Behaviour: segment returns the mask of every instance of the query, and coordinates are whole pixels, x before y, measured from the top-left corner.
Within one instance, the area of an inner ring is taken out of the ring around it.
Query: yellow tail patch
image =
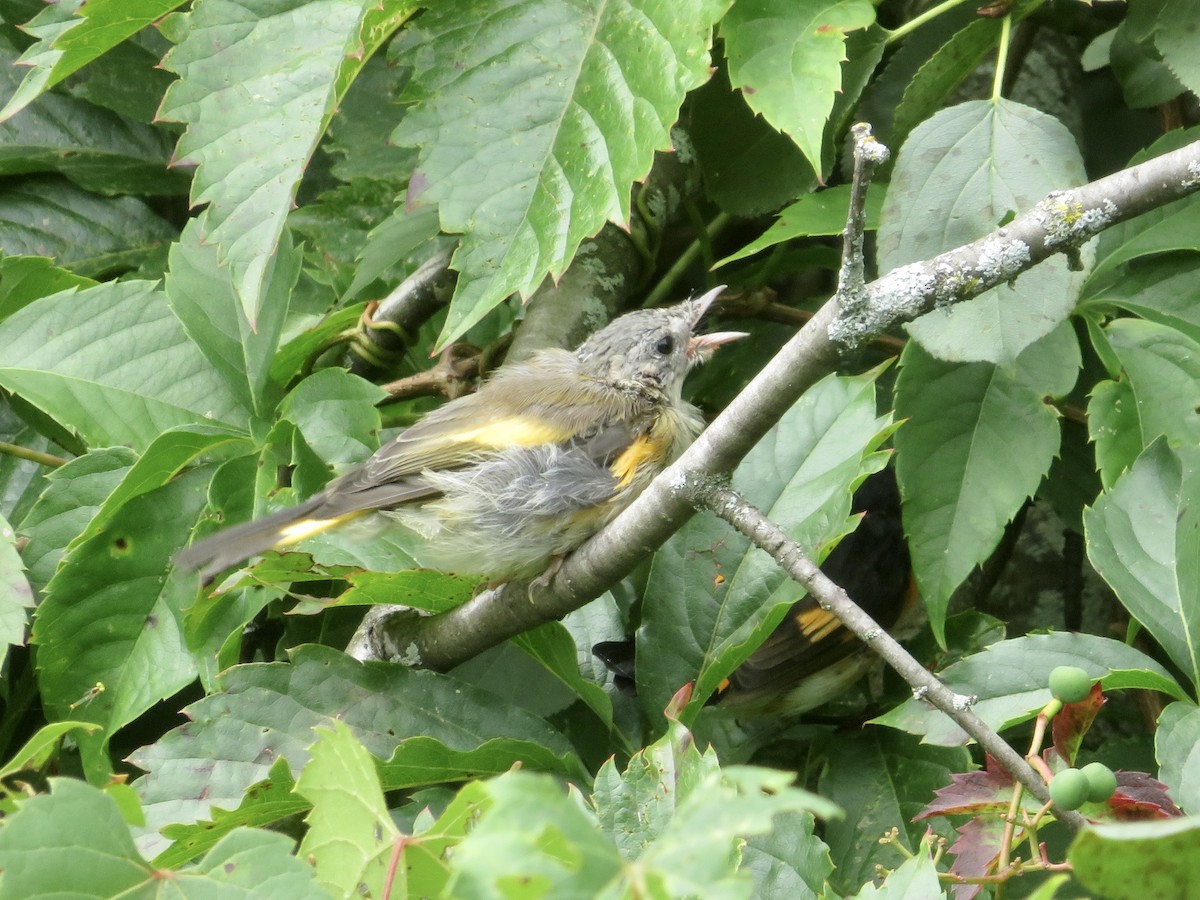
[[[279,547],[291,545],[335,527],[347,521],[361,516],[363,512],[353,512],[330,518],[306,519],[295,522],[281,528],[279,533],[280,537],[274,546]]]

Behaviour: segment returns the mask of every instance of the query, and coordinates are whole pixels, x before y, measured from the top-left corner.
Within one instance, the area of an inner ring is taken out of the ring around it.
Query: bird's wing
[[[572,353],[545,352],[529,363],[503,369],[475,394],[455,400],[432,412],[379,450],[372,458],[347,476],[348,482],[338,485],[339,490],[373,486],[405,480],[426,470],[456,469],[512,447],[560,444],[595,434],[609,424],[627,419],[629,400],[614,389],[579,375]]]

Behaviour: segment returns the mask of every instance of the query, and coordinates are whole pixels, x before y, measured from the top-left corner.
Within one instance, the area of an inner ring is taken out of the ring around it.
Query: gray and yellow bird
[[[176,557],[177,568],[198,570],[205,580],[266,550],[281,548],[375,511],[386,511],[428,540],[428,558],[439,566],[497,581],[536,575],[608,523],[696,438],[704,425],[698,410],[680,396],[686,374],[719,346],[743,336],[742,332],[698,333],[699,321],[723,287],[674,306],[629,312],[588,338],[577,350],[544,349],[524,362],[501,367],[476,393],[456,399],[431,412],[358,465],[297,506],[219,532],[188,547]]]

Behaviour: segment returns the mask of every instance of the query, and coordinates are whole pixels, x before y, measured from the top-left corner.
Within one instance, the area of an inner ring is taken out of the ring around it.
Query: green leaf
[[[381,388],[342,369],[331,368],[320,371],[302,381],[284,400],[279,409],[280,417],[294,423],[311,449],[322,459],[340,469],[362,462],[378,448],[381,425],[377,405],[387,394]]]
[[[1200,290],[1200,253],[1178,253],[1157,255],[1146,259],[1138,259],[1135,264],[1125,267],[1116,281],[1088,295],[1081,307],[1116,305],[1148,320],[1177,329],[1196,341],[1200,341],[1200,310],[1192,299]]]
[[[411,172],[416,161],[416,152],[409,148],[396,147],[388,141],[388,134],[405,113],[399,99],[412,74],[408,67],[389,65],[384,58],[377,56],[367,61],[336,110],[329,126],[328,152],[338,160],[332,164],[333,174],[344,183],[364,179],[401,185]]]
[[[450,855],[451,878],[446,895],[466,897],[513,896],[596,897],[621,871],[621,861],[615,846],[596,827],[595,819],[578,799],[569,795],[558,781],[547,776],[511,771],[481,785],[488,805],[473,828]]]
[[[721,23],[732,84],[743,92],[749,105],[775,127],[791,136],[816,170],[821,168],[823,134],[837,93],[842,87],[841,64],[845,57],[845,32],[869,27],[875,20],[873,5],[863,0],[743,0],[732,7]]]
[[[26,770],[39,770],[53,758],[63,736],[77,730],[91,735],[100,730],[100,726],[91,723],[67,720],[48,724],[39,729],[12,757],[8,762],[0,766],[0,779],[7,779],[14,774]]]
[[[1194,875],[1200,862],[1200,817],[1190,816],[1157,821],[1093,825],[1080,831],[1068,851],[1068,859],[1078,880],[1086,887],[1109,900],[1142,900],[1147,897],[1176,897],[1193,899],[1200,895]]]
[[[281,758],[271,767],[269,778],[247,788],[240,805],[229,812],[213,806],[211,820],[204,819],[189,825],[167,825],[162,830],[162,836],[174,842],[153,860],[155,867],[174,868],[201,856],[217,844],[227,835],[246,826],[267,827],[304,813],[310,809],[310,804],[295,793],[293,779],[286,759]]]
[[[296,791],[312,803],[312,812],[305,818],[308,828],[297,853],[314,867],[317,879],[334,897],[366,893],[370,896],[383,896],[387,891],[388,865],[401,835],[392,820],[372,757],[355,739],[345,723],[334,721],[330,729],[316,729],[317,739],[311,749],[311,759],[296,785]]]
[[[1071,134],[1054,118],[1003,98],[997,101],[971,101],[939,112],[913,130],[897,158],[884,206],[878,237],[879,266],[882,272],[932,256],[979,238],[997,228],[1008,215],[1029,209],[1049,192],[1083,184],[1086,179],[1081,157]],[[1063,322],[1076,304],[1083,273],[1069,271],[1066,260],[1058,256],[1021,275],[1015,282],[997,287],[969,301],[925,314],[906,327],[927,351],[944,360],[1011,362],[1027,347]]]
[[[548,274],[555,278],[565,270],[582,240],[596,233],[608,221],[628,223],[631,185],[649,173],[654,151],[670,149],[668,130],[676,120],[685,93],[707,80],[711,27],[727,5],[721,0],[634,0],[589,4],[558,0],[468,0],[427,10],[389,49],[390,58],[415,65],[405,100],[416,102],[392,137],[395,144],[421,147],[420,165],[409,186],[409,202],[437,203],[443,231],[465,234],[452,262],[460,277],[439,347],[458,337],[513,291],[529,296]]]
[[[0,323],[0,384],[42,409],[56,421],[78,433],[91,446],[126,444],[138,449],[146,448],[162,431],[181,424],[225,424],[235,429],[246,426],[246,410],[195,348],[168,307],[162,294],[151,282],[110,282],[82,290],[71,290],[39,300]]]
[[[288,299],[299,275],[300,255],[285,232],[266,275],[266,303],[255,330],[247,322],[227,270],[219,264],[217,247],[203,242],[198,221],[193,219],[186,226],[178,242],[171,247],[165,288],[169,306],[194,342],[245,408],[254,410],[260,418],[266,418],[272,410],[266,394],[271,366],[288,306]]]
[[[894,151],[900,149],[911,131],[920,123],[934,115],[945,103],[966,77],[976,70],[986,55],[999,39],[1002,28],[1002,18],[979,18],[958,31],[937,49],[919,69],[905,87],[903,97],[896,111],[889,143]]]
[[[165,579],[171,557],[182,545],[203,504],[208,473],[198,468],[157,489],[138,494],[110,514],[104,507],[97,515],[104,523],[72,544],[48,587],[35,621],[33,639],[39,649],[39,684],[45,706],[60,718],[75,718],[103,724],[108,736],[165,697],[179,691],[196,677],[196,668],[182,637],[182,608],[193,600],[191,591],[177,579]]]
[[[46,95],[28,109],[0,124],[0,175],[18,175],[41,172],[59,172],[84,189],[103,194],[183,194],[189,181],[184,174],[167,170],[173,142],[170,135],[149,125],[133,121],[81,99],[58,95]],[[18,77],[14,64],[17,53],[0,40],[0,95],[7,95]]]
[[[868,882],[859,893],[855,894],[852,900],[924,900],[937,900],[948,896],[942,888],[928,842],[923,842],[915,854],[902,862],[900,866],[888,872],[881,885],[877,886]]]
[[[993,643],[983,650],[949,666],[938,676],[954,692],[978,698],[971,709],[991,727],[999,730],[1035,717],[1051,698],[1048,683],[1049,673],[1059,665],[1082,667],[1092,679],[1098,679],[1105,690],[1132,688],[1155,690],[1182,701],[1188,697],[1168,671],[1140,651],[1112,639],[1086,634],[1052,633],[1031,635]],[[967,743],[969,737],[947,717],[921,700],[910,699],[872,722],[922,735],[922,742],[947,746]]]
[[[693,149],[704,179],[707,196],[729,214],[744,217],[755,217],[777,209],[784,203],[810,191],[817,185],[816,172],[792,140],[775,129],[749,107],[742,93],[731,89],[726,66],[719,66],[709,82],[691,93],[684,109],[683,127],[673,132],[672,138],[682,158]]]
[[[0,869],[5,873],[0,881],[0,900],[53,896],[113,897],[133,894],[140,884],[148,888],[153,874],[137,852],[129,830],[115,802],[99,790],[75,779],[51,778],[52,793],[35,796],[23,802],[0,831]],[[87,865],[79,865],[80,858],[86,858]]]
[[[552,622],[512,638],[513,642],[582,700],[610,730],[613,726],[613,716],[612,701],[599,684],[585,677],[580,668],[580,654],[570,633],[562,623]]]
[[[710,774],[721,771],[712,746],[702,753],[690,732],[677,721],[669,721],[666,733],[650,745],[632,756],[624,772],[618,772],[614,759],[607,759],[595,778],[593,800],[599,827],[614,842],[623,860],[634,861],[668,829],[680,803]]]
[[[714,268],[751,256],[765,249],[799,237],[839,235],[845,227],[850,193],[849,185],[830,188],[803,196],[780,212],[778,217],[761,236],[715,264]],[[878,190],[868,194],[866,208],[866,229],[871,230],[877,228],[884,197]]]
[[[447,784],[498,775],[518,767],[528,771],[546,772],[574,780],[586,780],[586,771],[573,753],[558,755],[550,749],[532,741],[498,738],[485,741],[476,748],[468,750],[453,749],[435,738],[418,735],[404,739],[397,747],[391,758],[378,766],[380,780],[387,791],[409,789],[430,785]]]
[[[33,591],[26,575],[24,565],[15,545],[16,535],[6,519],[0,514],[0,667],[5,663],[9,646],[24,644],[29,611],[34,605]]]
[[[0,251],[9,256],[40,256],[54,259],[56,263],[82,276],[96,277],[136,267],[150,252],[174,238],[175,230],[140,200],[130,197],[103,198],[87,192],[59,176],[40,176],[9,180],[0,191]]]
[[[0,321],[37,299],[74,287],[78,288],[92,286],[95,282],[54,265],[52,260],[42,257],[0,257]]]
[[[945,786],[954,772],[962,771],[970,765],[967,751],[918,747],[912,738],[871,729],[860,733],[833,733],[818,749],[821,772],[818,787],[821,794],[841,806],[847,815],[825,824],[823,832],[835,868],[830,881],[839,892],[852,892],[875,876],[877,864],[892,868],[900,857],[895,849],[879,844],[879,839],[892,828],[897,828],[900,845],[915,851],[929,823],[913,821],[937,788]]]
[[[188,125],[176,149],[177,162],[197,165],[191,196],[193,204],[209,204],[201,218],[204,241],[217,245],[219,263],[229,267],[248,322],[255,326],[262,306],[268,270],[303,172],[339,100],[379,43],[412,12],[412,4],[393,0],[367,6],[359,0],[281,0],[257,9],[233,0],[208,0],[180,19],[184,33],[162,64],[181,77],[167,92],[159,116]]]
[[[693,697],[681,721],[690,722],[722,680],[759,645],[803,592],[764,554],[750,547],[747,541],[713,516],[696,516],[655,554],[645,591],[643,621],[637,635],[638,698],[648,719],[654,721],[676,690],[695,678]],[[869,454],[886,436],[888,421],[876,417],[875,372],[855,377],[829,377],[810,389],[743,461],[733,476],[734,487],[810,551],[828,550],[828,541],[847,531],[852,487],[866,473],[882,466],[885,458]]]
[[[1123,377],[1120,382],[1100,382],[1094,390],[1089,405],[1089,426],[1096,444],[1103,482],[1110,486],[1157,437],[1165,436],[1170,445],[1194,446],[1200,442],[1200,343],[1171,327],[1132,319],[1117,319],[1104,328],[1108,343],[1121,364]],[[1094,410],[1096,421],[1090,419]]]
[[[1161,53],[1163,62],[1187,89],[1194,93],[1200,92],[1200,62],[1194,52],[1194,39],[1200,27],[1200,9],[1190,0],[1163,0],[1157,11],[1158,16],[1153,35],[1154,46]]]
[[[1200,543],[1196,538],[1200,523],[1200,455],[1191,447],[1174,451],[1164,439],[1153,443],[1084,516],[1089,559],[1133,617],[1147,629],[1191,682],[1194,690],[1200,687],[1200,608],[1192,601],[1200,590]]]
[[[75,4],[77,18],[62,20],[59,12],[59,21],[49,34],[25,53],[23,60],[34,64],[0,113],[0,121],[11,117],[51,87],[182,4],[185,0],[90,0],[82,4]]]
[[[331,648],[308,644],[292,651],[292,662],[235,666],[219,678],[222,689],[187,708],[191,722],[130,757],[148,774],[133,783],[144,805],[151,830],[170,823],[188,823],[212,816],[211,807],[237,808],[247,787],[268,777],[272,761],[281,756],[287,759],[293,772],[301,772],[307,762],[314,728],[335,718],[345,722],[373,756],[388,759],[404,739],[419,735],[432,736],[454,750],[471,750],[494,738],[506,737],[540,744],[558,756],[572,754],[569,744],[543,720],[524,711],[500,706],[492,695],[447,676],[384,663],[362,664]]]
[[[834,869],[827,845],[814,833],[815,823],[812,814],[793,812],[776,814],[770,831],[748,836],[742,851],[741,870],[747,872],[754,880],[753,897],[787,897],[793,900],[816,900],[823,895],[825,884]]]
[[[1158,776],[1167,786],[1173,799],[1182,809],[1194,812],[1200,809],[1200,708],[1191,703],[1175,702],[1166,707],[1159,717],[1155,734],[1155,754],[1160,766]]]
[[[32,582],[40,592],[50,580],[68,546],[86,527],[106,499],[121,482],[138,456],[125,447],[99,449],[71,461],[46,475],[49,484],[20,526],[20,531],[30,538],[24,556]]]
[[[1072,330],[1065,326],[1027,348],[1013,365],[942,362],[911,342],[904,350],[896,391],[896,416],[909,421],[896,433],[897,471],[902,493],[905,530],[909,538],[915,575],[936,636],[941,643],[945,616],[951,593],[996,547],[1007,523],[1034,492],[1049,468],[1061,442],[1057,412],[1045,402],[1045,397],[1066,394],[1075,380],[1081,357]],[[1010,435],[1021,434],[1021,454],[1011,453]]]
[[[402,204],[390,216],[371,230],[359,255],[360,262],[350,285],[346,292],[345,299],[352,299],[375,280],[386,275],[391,268],[404,261],[418,248],[436,236],[439,230],[437,210],[431,206],[419,206],[413,210]]]

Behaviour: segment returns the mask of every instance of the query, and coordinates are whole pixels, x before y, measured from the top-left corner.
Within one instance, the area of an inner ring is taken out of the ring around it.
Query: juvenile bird
[[[440,567],[482,576],[494,581],[533,576],[575,548],[611,520],[696,438],[704,424],[698,410],[680,396],[685,375],[720,345],[744,336],[742,332],[697,333],[700,319],[723,287],[670,307],[626,313],[590,337],[576,350],[544,349],[524,362],[502,367],[475,393],[452,401],[435,410],[300,505],[224,530],[191,545],[176,557],[177,568],[198,570],[205,580],[262,552],[286,546],[375,511],[385,511],[428,539],[429,559]]]

